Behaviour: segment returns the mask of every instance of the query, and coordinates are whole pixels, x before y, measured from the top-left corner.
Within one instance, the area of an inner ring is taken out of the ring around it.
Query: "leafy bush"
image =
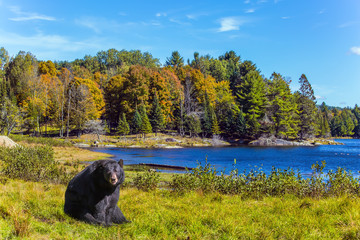
[[[360,183],[359,178],[354,178],[351,172],[349,172],[339,167],[336,172],[330,171],[325,174],[323,171],[326,165],[325,160],[321,164],[317,163],[312,166],[313,173],[310,178],[303,178],[301,174],[290,168],[284,170],[273,168],[268,175],[259,169],[248,172],[239,173],[238,169],[234,168],[229,175],[225,175],[222,171],[219,175],[213,166],[207,163],[203,167],[200,163],[195,169],[184,174],[175,174],[172,179],[169,185],[172,191],[180,193],[191,190],[199,190],[203,192],[217,192],[225,194],[238,194],[245,198],[260,198],[268,196],[283,196],[289,194],[299,197],[310,197],[315,198],[336,196],[347,195],[360,196]]]
[[[134,179],[133,182],[135,187],[142,190],[146,191],[155,190],[160,180],[160,176],[159,173],[152,169],[149,170],[143,173],[138,173]]]
[[[0,147],[1,174],[9,178],[20,179],[34,181],[42,181],[58,183],[65,183],[72,177],[72,173],[67,173],[63,167],[59,167],[59,165],[54,159],[54,153],[52,147],[48,146],[39,146],[31,147],[17,146],[19,147],[12,148]]]

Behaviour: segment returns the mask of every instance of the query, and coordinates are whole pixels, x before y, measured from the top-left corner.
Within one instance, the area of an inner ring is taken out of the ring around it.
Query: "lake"
[[[207,162],[216,167],[217,171],[224,171],[228,174],[234,167],[234,159],[236,159],[236,163],[235,167],[241,171],[261,168],[265,173],[269,173],[273,166],[277,168],[284,169],[290,167],[301,172],[304,176],[312,174],[311,165],[317,162],[325,160],[327,165],[324,171],[341,167],[352,171],[355,176],[359,176],[360,166],[360,139],[345,139],[336,141],[346,144],[344,145],[326,145],[311,147],[251,147],[247,146],[233,147],[214,147],[171,149],[140,149],[118,148],[92,148],[90,150],[112,154],[114,160],[123,159],[125,165],[144,163],[161,164],[188,167],[196,167],[198,162],[204,164],[207,158]]]

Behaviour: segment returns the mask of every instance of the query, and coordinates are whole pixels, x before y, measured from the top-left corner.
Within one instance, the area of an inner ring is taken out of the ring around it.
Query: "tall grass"
[[[34,137],[23,135],[16,134],[12,134],[11,133],[10,138],[16,142],[24,142],[30,144],[36,144],[47,145],[57,147],[68,147],[72,146],[72,143],[70,141],[63,139],[54,138],[48,137]]]

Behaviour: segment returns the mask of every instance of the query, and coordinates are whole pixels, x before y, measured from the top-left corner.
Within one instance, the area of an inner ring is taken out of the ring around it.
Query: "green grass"
[[[177,195],[165,190],[160,190],[145,192],[132,188],[122,189],[119,204],[126,217],[133,222],[107,228],[90,225],[77,221],[64,214],[63,210],[65,186],[59,185],[29,182],[18,180],[9,180],[0,184],[0,239],[188,239],[252,239],[358,239],[360,235],[360,198],[341,197],[316,200],[308,198],[302,199],[289,195],[282,197],[266,197],[259,201],[252,199],[245,200],[238,196],[224,195],[216,193],[204,194],[200,192],[189,192],[183,195]]]

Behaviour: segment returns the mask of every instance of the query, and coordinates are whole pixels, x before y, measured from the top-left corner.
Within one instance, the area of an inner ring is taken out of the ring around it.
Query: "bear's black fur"
[[[65,193],[65,202],[64,209],[65,213],[74,218],[84,221],[88,223],[109,226],[113,223],[118,224],[128,222],[121,211],[117,204],[120,192],[120,184],[124,181],[125,175],[123,169],[123,159],[118,162],[111,160],[99,160],[86,167],[83,171],[76,175],[69,183]]]

